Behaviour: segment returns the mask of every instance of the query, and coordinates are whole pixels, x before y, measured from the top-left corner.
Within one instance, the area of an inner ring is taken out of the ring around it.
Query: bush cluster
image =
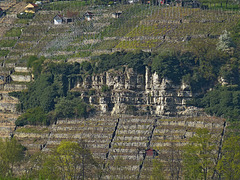
[[[26,12],[18,14],[17,13],[17,17],[20,19],[32,19],[34,17],[34,13],[24,13]]]

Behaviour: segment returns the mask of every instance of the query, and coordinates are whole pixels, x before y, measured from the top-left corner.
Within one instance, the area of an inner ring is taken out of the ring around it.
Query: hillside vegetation
[[[1,27],[8,29],[0,39],[1,90],[9,95],[1,94],[2,111],[1,130],[10,129],[15,122],[16,128],[10,132],[10,137],[0,141],[0,179],[166,179],[240,179],[239,167],[240,99],[240,17],[238,1],[230,0],[199,0],[199,4],[194,4],[184,1],[185,7],[174,0],[168,0],[164,5],[155,0],[133,3],[123,0],[116,1],[106,0],[100,1],[72,0],[62,1],[44,2],[35,14],[14,14],[14,5],[6,8],[9,16],[1,17]],[[55,25],[52,20],[56,16],[70,18],[72,22]],[[188,118],[182,114],[170,114],[171,109],[168,105],[178,104],[174,111],[190,112]],[[10,110],[19,118],[6,118],[13,100],[17,112]],[[86,12],[94,15],[90,21],[86,19]],[[160,87],[148,87],[150,80]],[[34,2],[33,0],[20,1],[16,4]],[[106,85],[107,78],[116,84]],[[113,17],[114,13],[120,13],[118,18]],[[147,98],[140,103],[142,97]],[[120,113],[112,114],[113,110]],[[160,114],[161,110],[168,113]],[[159,115],[152,113],[159,111]],[[119,107],[113,105],[119,103]]]

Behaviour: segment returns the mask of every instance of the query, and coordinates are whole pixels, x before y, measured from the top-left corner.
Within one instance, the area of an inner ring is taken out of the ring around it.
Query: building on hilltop
[[[112,17],[115,18],[119,18],[122,13],[122,11],[120,11],[112,13]]]
[[[36,13],[36,12],[38,9],[38,5],[37,5],[33,3],[29,3],[25,8],[25,12],[28,13]]]
[[[54,25],[58,25],[63,23],[63,16],[61,15],[56,15],[53,19],[53,21]]]
[[[54,25],[57,25],[65,23],[70,23],[74,21],[74,18],[69,16],[59,15],[60,14],[56,15],[53,19],[53,20]]]
[[[94,14],[91,12],[87,12],[84,14],[85,20],[90,21],[93,19]]]
[[[154,157],[159,155],[157,151],[153,149],[150,148],[146,150],[145,151],[146,156],[149,156],[154,158],[156,158]]]

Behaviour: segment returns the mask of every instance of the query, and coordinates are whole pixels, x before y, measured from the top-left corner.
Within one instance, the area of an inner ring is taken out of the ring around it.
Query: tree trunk
[[[226,0],[226,8],[227,8],[229,0]]]

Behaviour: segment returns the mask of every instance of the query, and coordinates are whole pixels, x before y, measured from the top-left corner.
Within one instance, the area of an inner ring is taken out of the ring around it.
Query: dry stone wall
[[[84,140],[96,159],[100,159],[103,163],[103,173],[104,179],[113,179],[117,177],[121,179],[136,179],[137,176],[140,179],[146,179],[148,175],[147,172],[151,172],[153,156],[146,156],[145,151],[149,148],[156,150],[158,153],[158,157],[165,165],[166,169],[168,169],[169,161],[171,158],[171,150],[175,152],[177,148],[186,145],[188,141],[195,133],[198,128],[207,128],[210,132],[216,136],[217,144],[219,144],[225,123],[224,119],[211,117],[202,117],[188,118],[184,117],[178,118],[170,118],[147,116],[107,116],[103,115],[85,119],[59,120],[54,124],[48,127],[43,127],[39,126],[35,127],[36,131],[29,133],[17,129],[14,136],[32,152],[40,151],[49,152],[55,147],[60,144],[61,141],[65,140],[78,142]],[[33,127],[28,126],[22,128],[29,129]],[[47,129],[41,133],[42,129]]]
[[[28,82],[32,81],[32,76],[30,75],[11,75],[11,79],[15,82]]]
[[[13,134],[13,132],[15,129],[15,122],[18,116],[17,112],[16,111],[16,104],[18,103],[18,99],[8,96],[8,94],[7,92],[1,91],[0,94],[0,137],[4,138],[9,137]]]

